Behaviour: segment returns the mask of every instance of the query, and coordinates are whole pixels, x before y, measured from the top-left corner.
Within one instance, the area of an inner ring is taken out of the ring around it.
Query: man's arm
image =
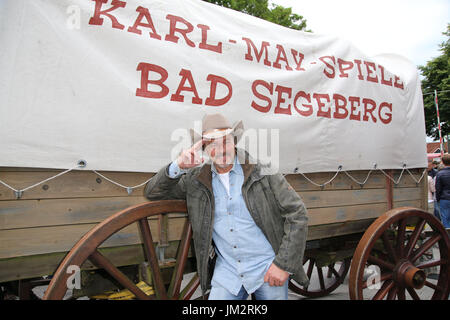
[[[144,191],[144,195],[150,200],[182,200],[186,199],[185,177],[180,170],[176,175],[172,163],[165,166],[154,176],[150,180],[147,184]],[[169,172],[169,169],[173,169]]]
[[[308,220],[306,207],[297,192],[291,187],[282,174],[276,174],[269,177],[269,182],[281,213],[284,219],[284,233],[279,250],[274,260],[274,264],[278,267],[290,273],[294,273],[303,263],[303,257],[306,244],[308,225]]]

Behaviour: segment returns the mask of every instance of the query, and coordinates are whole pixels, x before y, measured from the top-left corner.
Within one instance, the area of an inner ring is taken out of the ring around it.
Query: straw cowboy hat
[[[208,114],[203,117],[202,122],[202,133],[198,133],[191,129],[190,128],[191,141],[193,145],[202,138],[208,140],[215,139],[231,134],[235,137],[236,144],[242,136],[244,130],[242,120],[236,122],[232,125],[223,115],[219,113],[213,114]]]

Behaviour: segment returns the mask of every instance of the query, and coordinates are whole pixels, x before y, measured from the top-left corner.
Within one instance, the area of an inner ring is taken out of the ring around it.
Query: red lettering
[[[399,77],[397,76],[395,76],[394,79],[394,87],[399,88],[403,90],[404,88],[403,82],[401,82]]]
[[[202,40],[200,44],[199,43],[199,48],[202,49],[208,50],[219,53],[222,53],[222,42],[218,42],[218,44],[216,45],[212,45],[207,43],[207,32],[210,28],[206,25],[198,24],[197,27],[201,29],[202,35]]]
[[[384,102],[380,104],[379,109],[379,117],[381,122],[385,124],[389,124],[392,120],[392,103],[391,103]],[[388,117],[384,118],[382,117],[382,113],[381,112],[383,108],[387,108],[390,112],[385,113],[385,115]]]
[[[306,108],[306,110],[302,110],[297,107],[297,101],[299,98],[303,98],[307,100],[308,103],[311,103],[311,98],[309,93],[307,94],[303,91],[298,91],[295,97],[293,105],[296,111],[301,115],[306,117],[312,115],[313,111],[313,108],[311,104],[304,104],[303,102],[302,106]]]
[[[90,18],[89,23],[89,24],[94,25],[102,25],[103,23],[103,18],[100,16],[102,15],[106,16],[111,19],[112,23],[112,28],[123,29],[124,29],[125,26],[119,23],[116,17],[109,13],[114,10],[115,10],[120,7],[123,8],[126,6],[126,2],[117,0],[113,0],[111,3],[111,8],[101,11],[103,4],[104,4],[108,2],[108,0],[93,0],[91,1],[95,1],[95,9],[93,17]]]
[[[348,99],[350,103],[350,115],[349,119],[352,120],[361,121],[361,112],[359,111],[355,114],[354,112],[358,109],[355,107],[359,107],[360,105],[360,99],[361,98],[357,97],[350,96]],[[357,103],[357,105],[354,104]]]
[[[324,74],[329,78],[334,78],[335,76],[335,71],[334,67],[335,61],[335,57],[333,56],[323,56],[325,57],[320,57],[319,60],[321,60],[325,65],[327,67],[331,70],[328,73],[326,69],[324,69]],[[328,63],[325,59],[331,59],[333,63],[333,64]]]
[[[147,8],[145,8],[141,6],[140,6],[135,10],[140,13],[139,14],[135,21],[135,22],[133,26],[128,28],[128,32],[136,33],[137,34],[141,35],[142,31],[138,29],[138,26],[146,27],[152,29],[149,33],[150,37],[156,39],[161,40],[161,36],[157,34],[150,14]],[[147,23],[142,23],[143,18],[147,19]]]
[[[252,101],[251,106],[258,111],[266,113],[270,111],[272,104],[272,102],[270,98],[260,93],[256,90],[258,85],[260,85],[269,90],[270,95],[274,94],[273,93],[273,83],[271,82],[270,84],[263,80],[255,80],[252,85],[252,91],[255,96],[260,99],[267,102],[267,105],[265,106],[258,105],[256,102]]]
[[[335,113],[334,111],[333,117],[337,119],[344,119],[346,118],[348,114],[348,110],[346,108],[347,102],[344,96],[343,96],[339,94],[334,94],[333,96],[335,108]],[[344,112],[339,112],[342,111]]]
[[[373,113],[375,111],[376,107],[376,102],[371,99],[368,99],[366,98],[362,100],[364,106],[364,110],[363,121],[368,121],[369,119],[368,114],[370,114],[371,118],[374,123],[377,121]],[[368,106],[370,105],[371,107]]]
[[[364,78],[362,74],[361,67],[361,65],[362,61],[360,60],[355,59],[354,61],[357,65],[358,73],[358,79],[360,80],[364,80]]]
[[[340,71],[339,77],[344,78],[348,78],[348,73],[344,72],[352,69],[354,65],[352,62],[343,60],[339,58],[338,59],[339,72]],[[345,65],[346,67],[343,66]]]
[[[209,76],[208,74],[207,81],[211,81],[210,89],[210,93],[209,97],[205,100],[205,105],[214,106],[219,106],[223,105],[230,100],[230,99],[232,95],[232,86],[230,82],[226,79],[222,77],[210,74]],[[228,93],[224,98],[218,99],[216,98],[217,84],[219,83],[224,84],[227,88],[228,89]]]
[[[381,83],[385,85],[392,86],[392,78],[389,78],[388,82],[385,78],[384,67],[380,65],[377,66],[379,67],[381,74]]]
[[[276,68],[281,69],[281,65],[279,62],[280,60],[285,62],[285,69],[291,71],[292,69],[289,65],[286,54],[284,50],[283,46],[279,45],[276,46],[278,50],[276,61],[273,63],[273,67]]]
[[[328,103],[330,103],[330,99],[328,94],[322,94],[314,93],[313,96],[314,99],[316,99],[318,106],[317,116],[320,117],[332,118],[331,117],[331,111],[329,107],[327,111],[323,111],[323,107],[328,106],[322,102],[321,99],[325,99]]]
[[[295,51],[297,50],[291,49],[291,53],[293,57],[294,61],[296,65],[296,69],[294,70],[301,71],[305,71],[305,69],[301,67],[301,65],[304,59],[304,55],[302,53]],[[298,61],[297,59],[297,53],[299,57]]]
[[[195,43],[188,38],[187,34],[193,31],[194,26],[181,17],[176,16],[168,14],[165,18],[171,21],[170,22],[169,34],[166,35],[165,38],[166,41],[170,41],[176,43],[178,43],[179,37],[175,36],[175,33],[178,33],[182,35],[185,40],[186,44],[191,47],[195,47]],[[177,26],[178,23],[182,23],[186,26],[185,30],[178,27]]]
[[[153,64],[145,63],[139,63],[136,71],[141,71],[141,87],[136,90],[136,96],[139,96],[149,98],[163,98],[168,94],[169,90],[167,86],[164,83],[168,77],[167,71],[163,68],[159,66]],[[160,79],[156,80],[150,80],[149,75],[150,71],[158,73],[160,75]],[[149,83],[160,87],[161,89],[159,92],[149,91],[148,87]]]
[[[264,65],[271,66],[271,64],[269,60],[268,59],[268,51],[267,47],[270,46],[269,42],[263,41],[261,45],[261,48],[259,52],[258,51],[255,45],[251,39],[242,37],[244,38],[241,38],[246,42],[247,46],[247,52],[245,56],[245,60],[253,61],[253,57],[251,53],[251,49],[253,48],[253,53],[254,51],[258,64],[264,52],[265,56],[264,61],[263,60]]]
[[[286,108],[281,108],[281,103],[283,103],[287,101],[282,97],[283,93],[287,93],[289,99],[291,98],[292,90],[291,88],[286,87],[278,85],[277,87],[276,85],[275,91],[278,93],[277,104],[274,110],[275,115],[276,114],[286,114],[291,115],[291,107],[290,103]]]
[[[192,99],[192,103],[195,104],[202,104],[202,100],[203,99],[199,98],[197,90],[192,75],[190,71],[182,68],[179,74],[182,78],[175,94],[172,95],[170,100],[173,101],[183,102],[184,100],[184,96],[180,94],[182,90],[183,91],[189,91],[191,92],[195,95]],[[190,86],[185,86],[186,81],[188,81]]]
[[[364,61],[364,63],[366,66],[367,72],[367,76],[366,80],[372,82],[378,83],[378,78],[375,73],[376,67],[375,63],[366,61]],[[371,67],[372,69],[368,68]],[[374,75],[376,76],[371,76]]]

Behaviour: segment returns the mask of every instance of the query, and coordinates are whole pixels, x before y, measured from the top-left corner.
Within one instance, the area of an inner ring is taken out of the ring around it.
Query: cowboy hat
[[[219,113],[205,115],[202,120],[202,133],[198,133],[192,129],[190,129],[191,140],[192,144],[194,144],[203,138],[203,139],[210,140],[215,139],[231,134],[236,138],[236,144],[242,136],[244,130],[242,121],[237,121],[232,126],[226,117]]]

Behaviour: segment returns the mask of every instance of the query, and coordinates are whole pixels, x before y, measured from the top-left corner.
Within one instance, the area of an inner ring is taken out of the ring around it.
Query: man
[[[450,228],[450,155],[447,153],[442,156],[442,162],[445,167],[438,171],[435,178],[435,196],[438,203],[439,210],[441,221],[445,228]]]
[[[299,284],[307,285],[309,281],[302,267],[307,231],[307,222],[306,209],[301,199],[281,174],[267,175],[261,174],[261,165],[251,161],[247,152],[236,148],[236,144],[242,133],[242,122],[232,127],[227,119],[220,114],[211,114],[204,117],[202,123],[202,134],[190,149],[183,151],[175,161],[161,169],[149,182],[145,190],[146,197],[151,200],[176,199],[186,199],[189,217],[192,226],[198,273],[203,295],[211,287],[209,299],[245,299],[254,292],[256,299],[288,299],[288,281],[290,273]],[[205,164],[200,154],[203,148],[211,160]],[[190,131],[194,141],[196,134]]]

